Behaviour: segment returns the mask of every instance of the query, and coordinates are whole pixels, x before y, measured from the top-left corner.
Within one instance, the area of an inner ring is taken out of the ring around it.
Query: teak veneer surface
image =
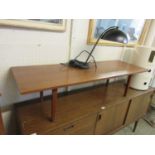
[[[96,70],[94,64],[91,64],[89,69],[82,69],[74,68],[67,66],[59,64],[55,65],[43,65],[16,67],[12,67],[11,70],[13,74],[20,92],[22,94],[34,92],[38,92],[43,90],[57,88],[72,85],[100,80],[115,77],[129,75],[146,71],[146,69],[132,65],[129,64],[124,62],[118,61],[106,61],[102,62],[97,62],[97,68]]]
[[[23,134],[32,134],[34,131],[38,134],[43,134],[49,130],[53,130],[67,123],[78,120],[81,118],[94,114],[98,115],[97,114],[101,109],[101,107],[105,106],[105,107],[120,103],[121,102],[129,101],[131,98],[151,92],[153,89],[151,88],[146,91],[137,91],[133,89],[129,89],[128,95],[125,97],[122,96],[124,85],[121,83],[113,83],[115,84],[110,84],[108,87],[102,86],[94,88],[90,88],[89,90],[82,90],[78,92],[58,98],[58,102],[57,106],[56,117],[55,121],[51,123],[49,120],[50,116],[50,100],[47,100],[42,103],[39,102],[23,105],[18,104],[16,108],[19,121],[21,126],[21,130]]]
[[[1,112],[1,108],[0,110],[0,135],[3,134],[4,134],[4,129],[2,117]],[[1,92],[0,95],[1,97]]]

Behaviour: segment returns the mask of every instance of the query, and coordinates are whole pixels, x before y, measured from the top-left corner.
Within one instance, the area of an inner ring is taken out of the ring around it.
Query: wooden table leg
[[[52,89],[52,93],[51,104],[51,121],[54,121],[55,119],[56,105],[58,96],[57,93],[57,89],[55,88],[56,89]]]
[[[135,132],[136,129],[139,121],[137,120],[134,125],[134,127],[132,131]]]
[[[107,88],[109,84],[109,80],[111,79],[107,79],[106,82],[106,86]]]
[[[41,91],[40,94],[40,101],[43,102],[43,91]]]
[[[125,88],[124,95],[125,97],[127,94],[127,93],[129,86],[131,78],[132,75],[129,75],[128,78],[127,83]]]

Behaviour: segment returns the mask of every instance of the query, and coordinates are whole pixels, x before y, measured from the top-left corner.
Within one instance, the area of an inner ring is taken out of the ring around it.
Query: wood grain
[[[0,113],[0,135],[4,134],[4,128],[2,119],[1,112]]]
[[[125,86],[121,83],[115,83],[113,84],[109,84],[109,87],[101,86],[93,88],[89,88],[88,90],[81,90],[78,92],[72,93],[68,95],[64,96],[58,98],[56,117],[55,121],[51,123],[49,120],[51,114],[50,107],[51,100],[46,100],[45,99],[44,104],[40,105],[40,98],[38,101],[34,102],[35,103],[31,102],[29,104],[25,103],[19,103],[16,107],[19,125],[20,125],[22,135],[23,134],[30,134],[34,133],[41,134],[53,134],[62,130],[64,127],[69,125],[77,121],[79,121],[88,117],[88,116],[92,117],[98,113],[104,111],[100,108],[105,107],[109,109],[113,108],[115,112],[115,106],[117,112],[115,113],[119,113],[119,108],[121,103],[123,109],[125,109],[128,101],[132,99],[148,93],[153,91],[155,89],[149,89],[145,91],[138,91],[130,88],[126,97],[123,97],[121,94],[123,93],[124,89]],[[116,121],[114,124],[114,128],[119,128],[119,125],[122,124],[123,116],[120,120],[121,115],[124,116],[124,113],[121,113],[117,116],[115,116]],[[87,130],[87,127],[80,126],[85,130],[81,130],[81,134],[85,132],[82,132]],[[90,122],[89,124],[91,127],[91,132],[92,130],[92,125]],[[78,127],[78,131],[80,130]],[[88,132],[90,133],[90,129]],[[75,132],[78,133],[79,135],[79,132]],[[72,131],[71,134],[73,133]]]
[[[95,134],[100,134],[98,135],[105,134],[114,130],[118,128],[123,125],[125,115],[127,110],[128,104],[129,102],[127,101],[125,102],[119,103],[116,107],[116,105],[109,107],[105,107],[104,111],[103,109],[98,115],[98,119],[99,118],[97,121],[96,125]]]
[[[94,129],[96,121],[96,114],[95,114],[85,117],[84,118],[74,122],[72,122],[57,129],[50,131],[52,130],[50,130],[46,132],[43,133],[46,135],[93,135],[94,133]]]
[[[141,96],[139,96],[133,99],[132,100],[130,104],[129,110],[128,113],[126,120],[126,122],[124,123],[129,124],[135,121],[136,121],[146,114],[148,108],[151,100],[151,96],[152,92],[150,93],[148,93]]]
[[[21,94],[24,94],[34,92],[41,92],[39,91],[50,89],[62,87],[73,85],[95,81],[105,79],[122,76],[135,74],[138,73],[147,71],[146,69],[132,65],[119,61],[105,61],[103,62],[98,62],[97,65],[97,69],[95,69],[94,64],[90,64],[91,68],[86,70],[84,69],[79,69],[66,66],[60,64],[54,65],[43,65],[16,67],[12,67],[11,70],[16,81],[18,87]]]
[[[3,123],[1,112],[1,108],[0,110],[0,135],[5,134]],[[0,95],[1,97],[1,92]]]

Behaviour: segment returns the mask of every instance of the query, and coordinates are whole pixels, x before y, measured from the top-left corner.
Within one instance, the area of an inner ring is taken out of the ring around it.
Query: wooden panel
[[[151,95],[153,93],[150,93],[146,94],[133,98],[130,104],[129,110],[128,113],[125,124],[128,124],[133,122],[145,115],[145,114],[147,111],[148,107],[150,103]]]
[[[22,94],[34,92],[38,92],[47,89],[56,88],[83,83],[95,81],[119,76],[129,75],[146,71],[146,69],[142,68],[119,61],[105,61],[103,62],[98,62],[97,65],[97,69],[95,69],[94,64],[91,64],[91,66],[88,70],[83,69],[79,69],[66,66],[60,64],[56,65],[42,65],[34,66],[16,67],[12,67],[11,70],[13,74],[20,92]]]
[[[129,102],[127,101],[122,103],[121,103],[114,106],[106,107],[105,108],[102,113],[101,111],[98,116],[96,125],[95,134],[105,134],[111,132],[116,129],[121,127],[123,125],[125,117],[127,110],[128,104]]]
[[[5,134],[4,132],[3,119],[2,121],[1,109],[0,110],[0,135]],[[1,92],[0,95],[1,97]]]
[[[116,82],[118,83],[109,84],[109,87],[101,86],[93,88],[89,88],[85,90],[81,90],[77,92],[77,91],[68,95],[64,96],[58,98],[58,101],[56,115],[56,119],[53,123],[49,121],[50,115],[50,100],[46,100],[42,103],[40,103],[40,98],[36,101],[31,101],[23,103],[19,103],[16,105],[17,117],[19,121],[19,125],[21,128],[21,133],[24,134],[31,134],[35,132],[39,134],[43,134],[46,131],[53,131],[70,122],[74,122],[85,117],[96,113],[99,112],[101,107],[106,106],[110,108],[110,106],[118,106],[118,114],[120,108],[119,103],[125,102],[123,103],[125,103],[131,99],[132,98],[138,96],[143,95],[146,93],[154,91],[152,90],[154,89],[149,89],[145,91],[138,91],[130,88],[127,97],[123,97],[122,95],[124,86],[121,81],[120,83]],[[119,122],[120,118],[115,116],[116,122],[117,122],[118,119]],[[125,115],[121,112],[119,113],[123,115],[122,118]],[[116,128],[117,126],[118,123],[116,123]]]
[[[62,97],[59,98],[59,102],[58,102],[56,114],[56,118],[54,122],[50,122],[49,120],[50,116],[50,100],[44,101],[44,103],[40,104],[39,102],[30,104],[27,104],[22,106],[16,107],[19,124],[20,125],[22,134],[30,134],[35,133],[40,134],[44,134],[45,131],[51,130],[51,131],[56,129],[63,125],[67,124],[70,122],[74,122],[87,116],[93,114],[97,113],[97,109],[99,109],[100,105],[100,99],[102,98],[97,98],[96,96],[91,93],[95,92],[93,91],[89,93],[87,91],[82,93],[78,93]]]
[[[0,135],[4,134],[4,128],[2,119],[1,112],[0,113]]]
[[[60,135],[90,135],[94,134],[95,124],[97,115],[92,115],[88,117],[87,117],[75,122],[70,123],[60,128],[53,131],[48,131],[43,133],[43,134]]]

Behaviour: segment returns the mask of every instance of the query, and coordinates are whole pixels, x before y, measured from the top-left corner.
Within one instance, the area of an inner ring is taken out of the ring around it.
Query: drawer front
[[[74,122],[68,124],[63,126],[63,127],[57,129],[52,131],[48,131],[43,134],[50,135],[90,135],[94,134],[95,123],[96,121],[97,114],[95,114],[90,116],[89,116]]]

